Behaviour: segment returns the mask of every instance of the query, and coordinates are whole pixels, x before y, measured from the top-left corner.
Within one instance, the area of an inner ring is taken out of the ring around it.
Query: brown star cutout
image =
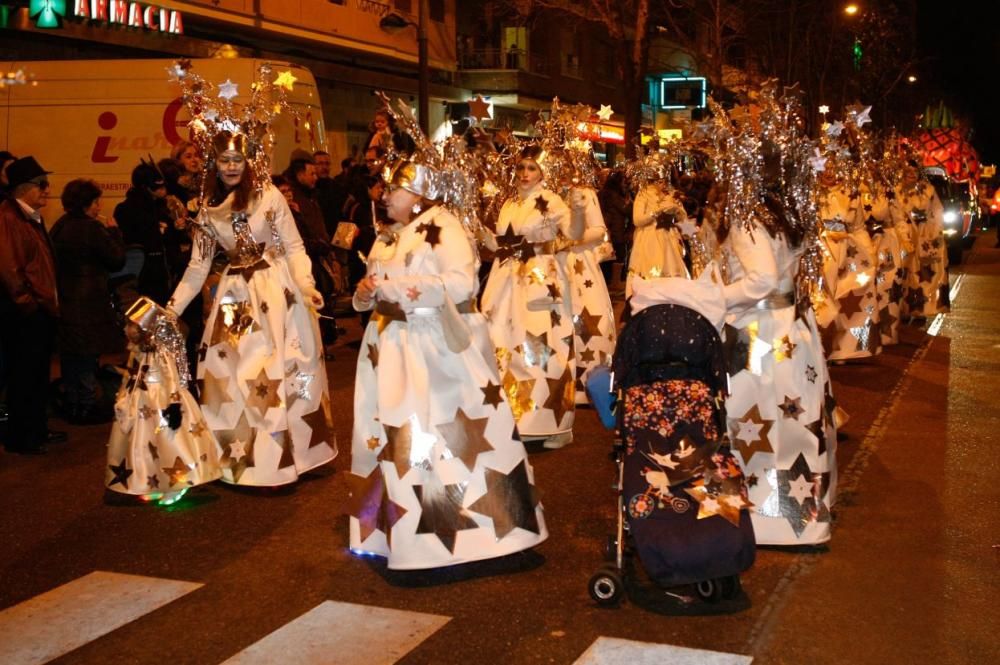
[[[369,343],[367,344],[368,350],[367,356],[373,368],[377,368],[379,356],[378,346],[374,344]]]
[[[325,398],[316,410],[302,417],[303,422],[311,429],[311,435],[308,447],[309,449],[325,443],[333,447],[331,439],[332,420],[328,413],[328,405]]]
[[[358,519],[360,527],[360,538],[362,543],[377,530],[386,534],[387,540],[391,543],[390,535],[392,527],[408,512],[404,507],[394,502],[388,497],[380,464],[376,465],[367,476],[361,476],[352,472],[347,475],[348,490],[347,511],[349,515]]]
[[[440,236],[442,229],[441,227],[437,226],[433,219],[432,221],[424,222],[416,227],[416,231],[423,232],[425,240],[432,248],[441,243]]]
[[[555,418],[556,426],[559,427],[566,413],[573,410],[575,405],[575,389],[574,380],[567,365],[560,377],[556,379],[546,378],[549,394],[544,404],[544,408],[551,409]]]
[[[544,215],[548,213],[548,202],[543,195],[539,194],[535,199],[534,204],[534,208],[540,212]]]
[[[507,474],[490,468],[485,469],[487,489],[486,493],[469,506],[469,510],[490,517],[493,521],[496,540],[501,540],[517,527],[540,535],[540,524],[537,517],[538,493],[528,477],[527,460],[523,459]]]
[[[171,489],[177,484],[181,483],[183,479],[190,471],[189,467],[177,456],[172,467],[163,467],[162,471],[169,476],[169,481],[168,485]]]
[[[503,401],[501,390],[502,386],[499,384],[495,384],[489,379],[486,386],[480,388],[484,395],[483,405],[489,405],[497,408]]]
[[[212,410],[218,418],[222,404],[232,402],[232,398],[228,392],[228,385],[229,377],[216,377],[208,370],[206,370],[201,394],[202,404],[204,408]]]
[[[576,334],[586,346],[593,337],[600,337],[599,325],[602,315],[598,314],[591,315],[585,306],[578,317],[575,317],[575,326]]]
[[[436,426],[446,442],[447,448],[462,461],[470,472],[474,469],[479,454],[495,450],[485,436],[485,430],[489,422],[489,418],[481,418],[475,419],[469,418],[463,409],[459,408],[456,413],[455,420],[450,423],[441,423]]]
[[[281,383],[281,379],[269,379],[264,368],[262,368],[255,379],[245,381],[248,392],[246,403],[247,407],[256,409],[261,419],[265,417],[268,408],[279,406],[281,402],[278,389]]]

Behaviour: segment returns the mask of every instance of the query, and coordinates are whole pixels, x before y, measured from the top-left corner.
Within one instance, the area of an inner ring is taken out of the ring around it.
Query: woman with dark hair
[[[601,264],[601,269],[609,289],[613,282],[613,266],[618,262],[624,262],[627,257],[627,231],[631,223],[632,207],[625,185],[625,175],[623,170],[617,169],[609,174],[598,195],[601,210],[615,255],[615,261],[606,261]]]
[[[519,432],[524,440],[543,440],[546,448],[560,448],[571,441],[575,410],[575,375],[574,326],[570,283],[562,262],[556,259],[557,241],[581,239],[585,221],[582,215],[573,215],[560,197],[544,187],[546,153],[538,146],[529,146],[522,151],[515,169],[516,194],[504,203],[497,220],[495,236],[490,234],[482,240],[496,254],[482,297],[482,307],[489,324],[503,386],[516,418]]]
[[[58,278],[61,312],[58,331],[60,356],[67,420],[75,424],[107,423],[112,418],[111,408],[99,408],[97,374],[100,354],[121,352],[124,340],[111,304],[109,288],[109,273],[121,269],[125,262],[125,249],[121,233],[113,218],[105,218],[100,214],[102,190],[93,180],[76,179],[66,184],[61,197],[65,213],[52,228],[51,237],[59,269]]]
[[[322,348],[315,312],[323,307],[323,299],[315,286],[311,263],[285,198],[271,183],[258,151],[263,150],[251,128],[246,131],[218,130],[211,140],[211,162],[206,175],[204,204],[196,221],[191,260],[167,307],[181,314],[205,283],[217,247],[225,252],[229,261],[221,276],[205,328],[196,376],[202,382],[201,401],[205,421],[222,446],[223,481],[239,485],[274,486],[295,482],[303,472],[331,461],[336,454]]]

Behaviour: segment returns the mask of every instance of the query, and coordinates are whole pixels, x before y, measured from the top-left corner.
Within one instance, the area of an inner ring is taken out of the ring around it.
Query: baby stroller
[[[600,605],[616,605],[626,593],[626,555],[636,553],[649,579],[675,602],[696,610],[700,604],[707,614],[726,610],[722,601],[745,601],[738,576],[755,561],[755,545],[742,469],[729,450],[724,409],[727,381],[722,344],[715,324],[694,308],[704,310],[721,325],[725,302],[713,308],[706,299],[713,294],[721,299],[718,287],[706,289],[703,280],[657,279],[654,293],[639,288],[633,298],[633,309],[640,308],[620,335],[612,370],[588,380],[588,388],[606,426],[616,428],[613,457],[618,469],[617,532],[608,540],[607,562],[589,581],[589,594]],[[614,416],[604,405],[617,402]]]

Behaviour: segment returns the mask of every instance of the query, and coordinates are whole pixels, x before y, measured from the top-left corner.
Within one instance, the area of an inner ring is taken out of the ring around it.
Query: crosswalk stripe
[[[44,663],[65,654],[179,598],[203,585],[196,583],[99,571],[87,575],[0,612],[0,663],[7,665],[24,665]]]
[[[302,665],[391,665],[448,622],[450,617],[332,601],[326,601],[265,637],[229,659],[222,665],[269,665],[275,663],[294,663]]]
[[[748,665],[753,661],[751,656],[688,648],[663,644],[656,644],[615,638],[599,637],[573,665],[618,665],[625,662],[631,665],[726,665]]]

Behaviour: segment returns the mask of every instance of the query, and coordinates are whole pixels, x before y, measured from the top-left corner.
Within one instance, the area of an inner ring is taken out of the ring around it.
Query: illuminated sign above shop
[[[68,14],[66,0],[31,0],[29,12],[39,28],[59,28],[63,17],[102,23],[111,26],[115,25],[177,35],[183,34],[183,18],[181,12],[146,4],[121,0],[72,0],[73,11]]]

